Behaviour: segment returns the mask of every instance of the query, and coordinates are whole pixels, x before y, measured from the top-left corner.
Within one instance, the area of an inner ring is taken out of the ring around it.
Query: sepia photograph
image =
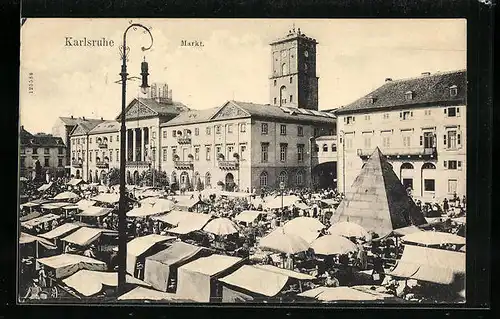
[[[419,305],[465,303],[467,186],[467,21],[463,19],[212,19],[30,18],[21,20],[19,124],[17,300],[19,304],[180,304],[362,304],[400,304]]]

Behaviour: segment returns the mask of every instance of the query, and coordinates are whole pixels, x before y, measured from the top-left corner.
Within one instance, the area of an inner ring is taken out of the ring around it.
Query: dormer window
[[[375,98],[373,96],[370,96],[366,97],[366,99],[367,103],[372,104],[375,102]]]
[[[450,90],[450,96],[453,97],[457,96],[458,92],[457,86],[455,85],[454,85],[449,88]]]
[[[411,91],[409,91],[405,93],[405,99],[408,100],[412,100],[413,98],[413,92]]]

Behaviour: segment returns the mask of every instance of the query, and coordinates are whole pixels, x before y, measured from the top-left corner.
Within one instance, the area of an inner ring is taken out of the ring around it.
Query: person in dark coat
[[[443,210],[446,214],[448,212],[449,208],[449,204],[447,199],[445,198],[443,202]]]

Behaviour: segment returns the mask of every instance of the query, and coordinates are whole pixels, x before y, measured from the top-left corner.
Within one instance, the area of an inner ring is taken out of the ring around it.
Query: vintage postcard
[[[467,183],[467,116],[466,19],[121,19],[63,19],[31,18],[22,21],[21,32],[19,157],[18,303],[285,303],[395,303],[414,304],[465,302]]]

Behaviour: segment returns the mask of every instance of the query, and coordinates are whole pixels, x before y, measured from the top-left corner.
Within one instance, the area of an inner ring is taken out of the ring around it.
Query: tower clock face
[[[304,51],[304,56],[307,57],[309,56],[308,51]]]

